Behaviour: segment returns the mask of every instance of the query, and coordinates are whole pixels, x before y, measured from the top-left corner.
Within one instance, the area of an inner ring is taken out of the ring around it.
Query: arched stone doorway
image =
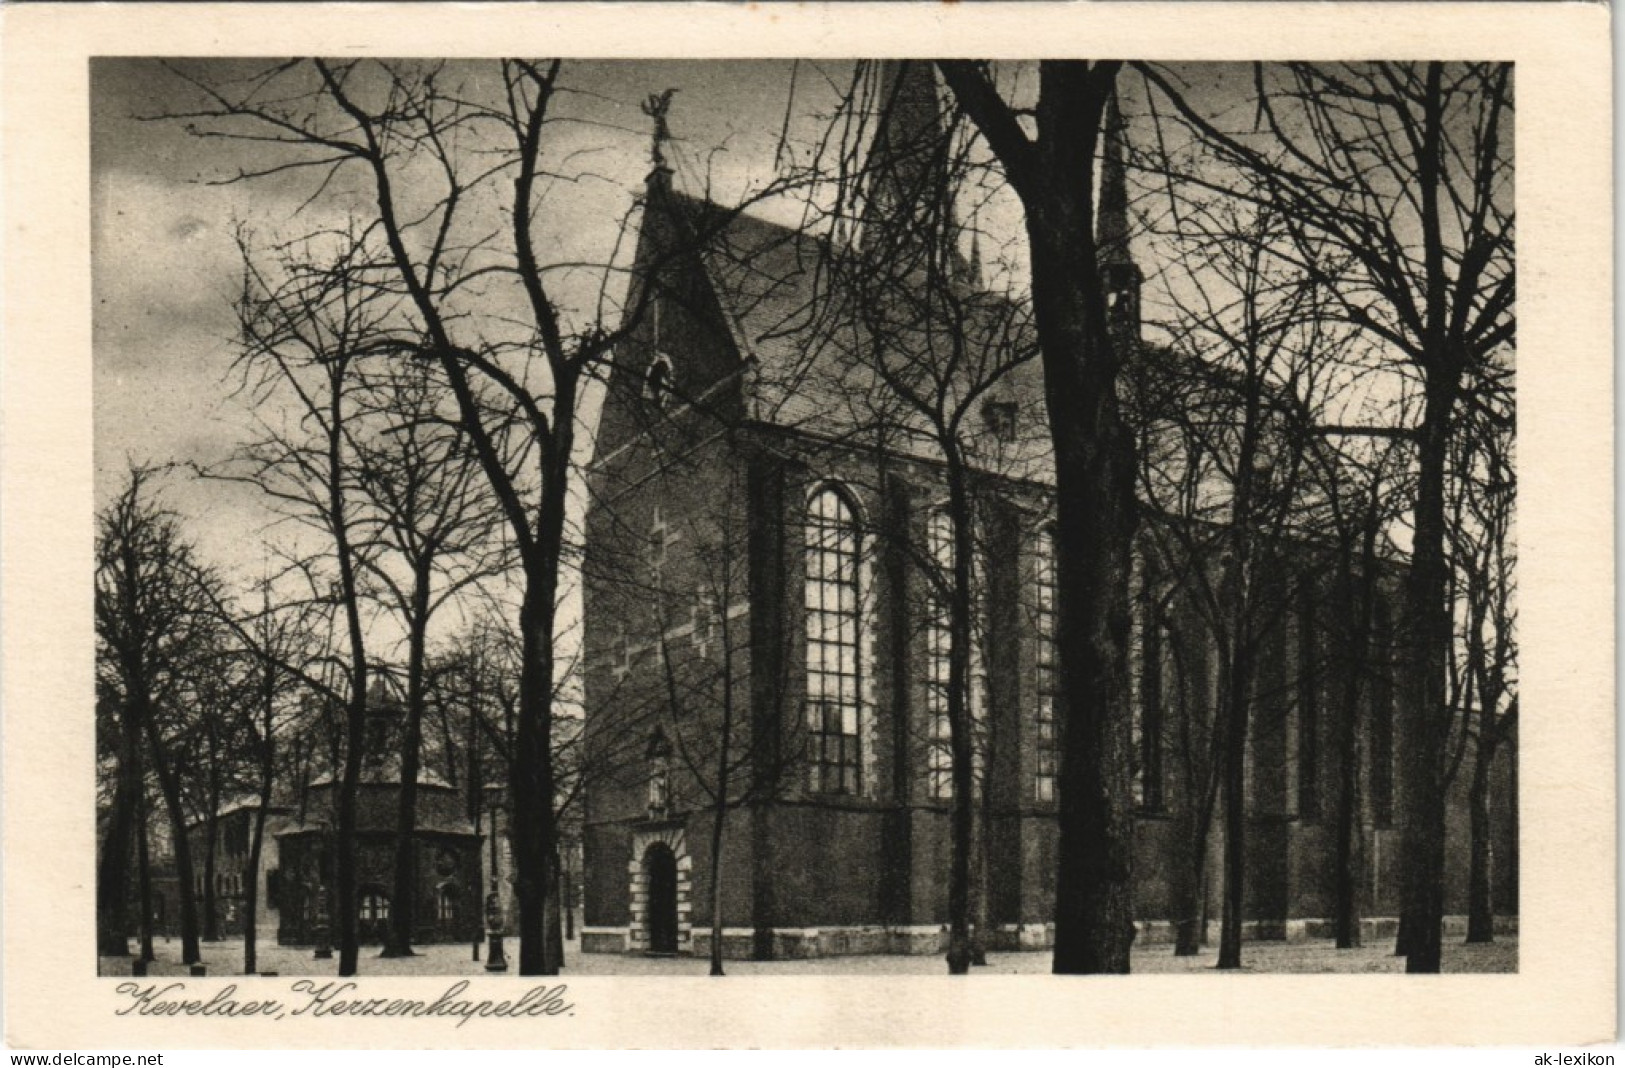
[[[628,948],[634,952],[687,954],[691,949],[690,901],[692,896],[691,863],[683,828],[669,825],[634,831],[629,860],[630,904]]]
[[[645,919],[648,951],[657,954],[676,954],[678,947],[678,876],[676,856],[666,842],[654,842],[645,851],[643,861],[647,899]]]

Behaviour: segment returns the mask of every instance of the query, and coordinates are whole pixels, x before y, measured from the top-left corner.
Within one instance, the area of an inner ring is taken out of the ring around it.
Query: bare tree
[[[712,516],[692,533],[689,565],[696,570],[693,600],[686,620],[673,620],[665,609],[673,597],[662,566],[652,576],[652,593],[658,606],[656,647],[663,685],[654,697],[659,710],[647,717],[669,750],[665,757],[675,755],[710,813],[709,857],[710,907],[710,976],[724,976],[723,888],[725,835],[730,812],[752,800],[761,779],[753,773],[764,755],[755,751],[760,742],[749,730],[749,689],[743,658],[749,650],[749,636],[734,608],[748,595],[742,515]],[[669,769],[657,770],[667,781],[651,786],[651,795],[663,790],[670,806],[679,803]],[[735,502],[745,499],[742,491],[730,495]],[[720,539],[706,536],[720,530]]]
[[[1194,593],[1195,616],[1209,631],[1219,684],[1215,717],[1221,742],[1224,827],[1224,881],[1219,968],[1239,968],[1248,798],[1245,771],[1254,706],[1264,700],[1277,705],[1283,695],[1269,692],[1268,649],[1280,639],[1286,619],[1297,606],[1298,591],[1283,576],[1313,565],[1294,565],[1285,539],[1304,505],[1311,387],[1336,357],[1336,337],[1329,338],[1315,283],[1282,268],[1274,250],[1281,232],[1266,212],[1235,218],[1221,209],[1217,213],[1191,212],[1181,222],[1207,221],[1199,269],[1169,289],[1187,289],[1195,296],[1172,300],[1183,316],[1176,344],[1188,346],[1185,394],[1164,405],[1161,417],[1178,427],[1172,438],[1184,446],[1180,454],[1148,463],[1147,491],[1152,502],[1170,498],[1172,520],[1151,525],[1153,532],[1177,546],[1175,553],[1162,553],[1164,570],[1180,569]],[[1299,623],[1298,641],[1311,640],[1313,630]],[[1300,689],[1301,698],[1314,695],[1313,684]],[[1158,432],[1154,425],[1141,428],[1148,439]]]
[[[360,519],[357,484],[359,364],[388,310],[356,281],[365,247],[352,233],[324,235],[338,250],[324,257],[316,240],[302,246],[285,246],[270,265],[263,265],[243,236],[244,281],[237,305],[242,350],[238,360],[243,394],[259,416],[258,437],[241,445],[229,464],[209,475],[255,486],[283,516],[317,536],[321,548],[293,560],[311,600],[327,602],[342,614],[345,650],[343,756],[336,816],[335,898],[341,975],[355,975],[358,961],[355,840],[359,783],[364,755],[368,668],[361,572],[375,550]],[[276,419],[281,404],[288,404],[295,418]]]
[[[502,539],[502,522],[477,465],[457,429],[455,414],[442,412],[443,387],[423,364],[403,363],[382,366],[367,375],[366,418],[381,426],[379,434],[362,437],[355,460],[359,486],[375,519],[376,538],[383,551],[366,557],[364,565],[383,599],[403,625],[407,636],[406,715],[401,742],[393,902],[383,957],[411,956],[418,892],[415,866],[416,801],[427,699],[429,630],[437,612],[470,586],[502,575],[512,563]]]
[[[272,604],[272,583],[267,579],[261,585],[259,610],[228,621],[247,661],[245,693],[234,709],[250,771],[255,806],[249,831],[243,910],[244,975],[256,974],[258,966],[259,885],[267,823],[279,777],[279,764],[287,764],[283,736],[297,731],[299,703],[312,692],[302,677],[321,670],[318,664],[325,652],[315,638],[321,631],[320,606],[296,599],[287,604]]]
[[[860,64],[829,125],[837,134],[814,165],[833,187],[828,230],[855,234],[852,242],[820,241],[809,329],[808,376],[843,401],[849,436],[883,452],[923,459],[925,469],[940,477],[945,499],[918,530],[883,531],[929,589],[919,611],[931,662],[924,741],[931,797],[950,803],[947,970],[958,975],[985,959],[990,791],[984,788],[986,722],[975,690],[977,650],[987,637],[976,561],[986,545],[978,525],[979,500],[993,475],[1010,471],[1018,456],[1030,462],[1033,442],[1016,442],[1024,426],[1011,376],[1037,355],[1026,307],[1012,296],[989,292],[980,276],[981,237],[969,220],[990,176],[974,156],[963,113],[939,100],[932,66],[919,60]]]
[[[99,689],[103,701],[117,711],[116,778],[98,866],[98,936],[102,953],[116,955],[128,953],[131,854],[142,815],[145,771],[156,773],[171,825],[180,895],[183,960],[200,961],[198,918],[194,878],[182,792],[182,765],[188,758],[169,744],[195,727],[196,711],[192,706],[200,679],[215,666],[220,634],[211,608],[218,597],[218,579],[199,561],[176,516],[154,500],[151,469],[132,468],[125,486],[98,518],[95,612]]]
[[[1341,302],[1343,316],[1396,355],[1396,364],[1421,381],[1421,416],[1406,431],[1415,448],[1414,530],[1406,588],[1402,770],[1400,813],[1405,882],[1400,944],[1410,972],[1439,971],[1444,884],[1445,804],[1452,723],[1445,688],[1453,638],[1447,588],[1445,493],[1451,441],[1465,382],[1479,366],[1512,344],[1515,336],[1511,121],[1513,108],[1511,64],[1431,62],[1259,65],[1254,68],[1256,131],[1231,131],[1193,105],[1173,73],[1147,64],[1139,67],[1179,116],[1240,179],[1190,176],[1234,195],[1272,205],[1293,228],[1301,269],[1325,281]]]
[[[571,556],[568,521],[585,391],[642,311],[647,296],[635,296],[624,309],[610,301],[612,265],[551,264],[544,258],[545,236],[576,225],[568,211],[554,209],[576,172],[559,172],[549,158],[564,70],[563,62],[514,59],[470,66],[417,62],[297,61],[275,65],[243,80],[182,75],[200,96],[199,106],[162,117],[187,122],[199,136],[259,145],[265,162],[230,179],[247,181],[309,169],[316,198],[334,182],[360,181],[367,233],[381,246],[368,279],[402,303],[392,348],[401,357],[434,361],[456,400],[458,423],[507,524],[524,580],[517,625],[522,641],[521,690],[510,769],[521,973],[552,974],[560,968],[562,947],[547,932],[557,927],[555,792],[558,785],[552,752],[560,575]],[[584,270],[603,280],[578,313],[566,303],[564,277]]]
[[[1332,865],[1334,939],[1339,950],[1360,946],[1366,875],[1366,820],[1385,825],[1390,807],[1391,747],[1377,738],[1391,738],[1389,698],[1393,691],[1394,660],[1386,620],[1395,597],[1397,553],[1390,538],[1408,496],[1408,448],[1402,437],[1379,429],[1373,433],[1331,419],[1324,405],[1320,407],[1313,446],[1305,456],[1317,497],[1307,519],[1329,544],[1315,550],[1328,572],[1319,582],[1307,576],[1300,583],[1301,614],[1319,636],[1300,662],[1300,685],[1326,696],[1332,745],[1334,847]],[[1385,398],[1360,417],[1373,420],[1392,419],[1396,402]],[[1363,768],[1370,768],[1368,792],[1361,782]]]
[[[1468,787],[1469,813],[1468,943],[1494,941],[1494,857],[1491,806],[1496,760],[1506,742],[1515,735],[1518,719],[1517,674],[1516,546],[1512,534],[1515,511],[1516,482],[1510,412],[1510,376],[1494,370],[1476,383],[1452,450],[1452,480],[1447,497],[1447,550],[1451,571],[1452,615],[1457,637],[1447,691],[1460,724],[1461,748],[1472,737],[1471,776]]]
[[[1107,317],[1107,292],[1112,283],[1103,271],[1095,227],[1096,152],[1120,63],[1048,60],[1039,64],[1037,101],[1019,99],[1007,73],[1003,93],[993,67],[978,61],[940,61],[938,65],[955,97],[988,145],[1022,204],[1031,266],[1033,319],[1042,362],[1055,470],[1057,510],[1056,539],[1059,593],[1057,643],[1064,714],[1061,738],[1054,969],[1057,973],[1127,972],[1134,931],[1132,916],[1133,829],[1129,781],[1128,649],[1131,555],[1136,518],[1134,441],[1119,409],[1118,378],[1126,354]]]

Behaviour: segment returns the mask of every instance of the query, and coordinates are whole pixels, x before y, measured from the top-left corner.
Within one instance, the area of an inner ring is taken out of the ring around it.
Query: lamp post
[[[489,826],[490,853],[489,858],[490,890],[485,899],[485,919],[488,945],[485,970],[489,972],[506,972],[508,965],[503,947],[504,918],[501,900],[501,867],[499,863],[499,805],[493,795],[487,799],[486,809]]]
[[[327,865],[327,827],[325,822],[322,826],[322,836],[319,840],[319,849],[315,880],[315,912],[313,936],[316,943],[313,959],[324,960],[332,959],[331,933],[328,883],[325,877]]]
[[[327,960],[333,957],[331,941],[330,918],[328,898],[328,888],[323,884],[317,886],[316,897],[316,915],[314,929],[316,948],[314,952],[314,959]]]
[[[499,892],[494,888],[486,895],[485,906],[485,918],[488,940],[487,962],[484,969],[489,972],[505,972],[508,966],[505,956],[503,942],[503,917]]]

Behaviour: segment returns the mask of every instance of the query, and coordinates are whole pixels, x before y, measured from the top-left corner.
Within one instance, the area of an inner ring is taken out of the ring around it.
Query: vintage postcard
[[[4,587],[6,1040],[16,1048],[951,1046],[1581,1044],[1616,1033],[1609,13],[1600,4],[1046,4],[24,7],[5,11]]]

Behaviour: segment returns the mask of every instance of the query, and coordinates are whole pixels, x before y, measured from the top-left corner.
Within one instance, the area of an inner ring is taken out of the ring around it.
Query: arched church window
[[[928,786],[930,796],[937,800],[950,799],[954,794],[951,708],[953,659],[951,611],[948,596],[956,576],[955,523],[945,504],[932,513],[927,530],[927,550],[936,577],[932,585],[926,625],[927,654]],[[987,671],[973,620],[964,653],[964,677],[961,682],[964,720],[969,736],[973,784],[981,784],[986,753],[986,710],[989,704]],[[971,552],[969,574],[972,617],[981,609],[984,587],[975,552]]]
[[[926,630],[927,663],[926,709],[928,720],[927,777],[929,796],[936,800],[950,799],[953,793],[952,770],[951,727],[949,712],[949,693],[951,673],[951,634],[947,607],[939,589],[933,588],[930,597]],[[929,559],[939,578],[945,580],[949,575],[953,562],[952,523],[946,512],[939,510],[932,513],[928,524],[927,537]]]
[[[1034,568],[1034,640],[1036,652],[1035,688],[1036,700],[1036,733],[1034,795],[1037,801],[1050,802],[1055,801],[1058,767],[1058,735],[1055,705],[1056,683],[1056,620],[1057,588],[1053,532],[1045,529],[1036,538]]]
[[[656,409],[665,410],[669,401],[673,385],[672,363],[664,353],[655,357],[646,373],[644,387],[644,396]]]
[[[440,886],[437,892],[437,919],[442,922],[454,922],[457,918],[457,903],[458,891],[454,885],[447,883]]]
[[[810,748],[810,789],[819,793],[856,794],[861,790],[859,742],[861,617],[860,598],[860,564],[861,534],[855,508],[841,491],[826,485],[809,499],[806,521],[805,604],[807,637],[806,717]]]
[[[1165,728],[1165,710],[1169,707],[1171,659],[1174,642],[1169,619],[1159,603],[1162,580],[1156,567],[1147,561],[1132,608],[1138,653],[1138,694],[1133,707],[1131,725],[1131,762],[1133,799],[1137,807],[1148,812],[1162,812],[1165,807],[1163,746]]]

